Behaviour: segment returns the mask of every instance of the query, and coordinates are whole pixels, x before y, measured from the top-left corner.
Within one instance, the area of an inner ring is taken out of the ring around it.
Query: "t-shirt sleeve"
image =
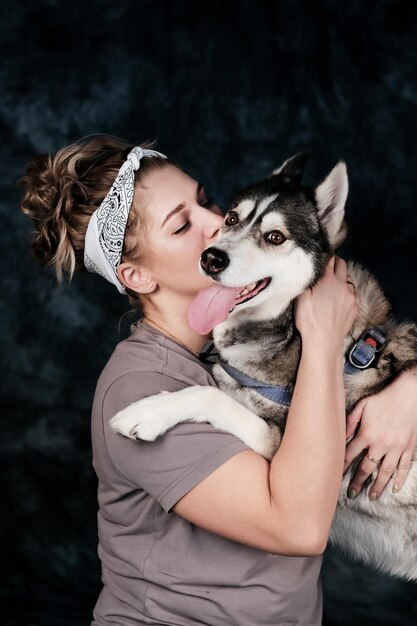
[[[134,441],[113,432],[108,424],[111,417],[131,403],[163,391],[178,391],[187,385],[164,374],[152,372],[131,372],[122,376],[112,383],[105,396],[103,403],[103,428],[105,444],[112,463],[119,473],[135,487],[140,488],[157,500],[163,509],[168,512],[180,498],[234,455],[248,448],[243,442],[234,436],[205,423],[201,424],[186,422],[176,425],[153,442]]]

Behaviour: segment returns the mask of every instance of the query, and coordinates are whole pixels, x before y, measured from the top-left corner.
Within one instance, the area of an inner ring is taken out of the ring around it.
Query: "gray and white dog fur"
[[[321,276],[330,257],[346,237],[345,208],[348,189],[348,181],[345,163],[341,160],[315,189],[300,186],[307,156],[304,152],[289,159],[268,178],[243,190],[233,200],[214,248],[228,255],[228,264],[224,270],[212,274],[212,278],[226,286],[236,287],[270,277],[270,283],[254,297],[236,306],[226,320],[215,327],[213,333],[214,344],[222,359],[249,376],[269,384],[293,387],[300,357],[301,337],[294,324],[293,301],[298,295],[315,284]],[[217,363],[213,368],[213,375],[219,387],[194,386],[174,393],[164,392],[134,403],[114,416],[110,423],[114,431],[131,438],[152,441],[181,421],[207,422],[238,437],[264,457],[271,459],[280,444],[288,409],[265,398],[252,389],[239,384]],[[354,499],[347,498],[347,487],[365,451],[353,464],[343,479],[329,539],[351,556],[383,572],[417,581],[417,458],[415,454],[407,479],[398,494],[392,492],[392,479],[379,498],[371,502],[368,496],[372,479],[368,480],[362,492]],[[356,288],[360,303],[357,317],[345,341],[341,364],[343,368],[344,355],[365,329],[376,325],[386,333],[387,343],[372,366],[355,374],[344,374],[347,413],[351,411],[360,399],[379,392],[403,370],[417,363],[417,326],[410,322],[399,322],[394,319],[389,302],[373,276],[356,262],[348,261],[347,268]],[[267,237],[274,230],[285,236],[273,244]]]

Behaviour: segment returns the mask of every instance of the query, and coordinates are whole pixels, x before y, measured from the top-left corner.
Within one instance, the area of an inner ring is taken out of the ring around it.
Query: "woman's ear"
[[[152,277],[149,271],[143,268],[138,267],[129,262],[123,262],[118,266],[117,271],[118,277],[124,286],[140,294],[150,293],[155,287]]]

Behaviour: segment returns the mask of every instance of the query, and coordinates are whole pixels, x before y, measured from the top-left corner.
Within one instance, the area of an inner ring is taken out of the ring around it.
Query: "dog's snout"
[[[210,247],[203,252],[201,258],[200,264],[204,271],[209,275],[216,274],[222,271],[229,265],[230,261],[228,255],[223,251],[214,247]]]

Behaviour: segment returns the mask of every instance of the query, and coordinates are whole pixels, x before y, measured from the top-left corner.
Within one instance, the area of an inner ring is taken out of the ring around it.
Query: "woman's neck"
[[[192,330],[189,325],[185,315],[170,313],[169,319],[160,312],[145,310],[142,321],[157,329],[189,350],[197,355],[210,337],[210,335],[201,335]]]

